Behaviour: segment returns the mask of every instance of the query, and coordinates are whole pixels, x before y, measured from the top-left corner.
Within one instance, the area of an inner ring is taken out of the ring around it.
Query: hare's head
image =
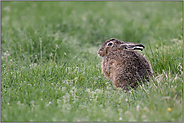
[[[102,57],[106,56],[108,53],[109,52],[111,52],[121,50],[127,49],[134,50],[143,50],[144,46],[141,44],[129,42],[124,42],[120,40],[112,38],[113,39],[107,40],[102,44],[102,45],[98,51],[98,55]]]

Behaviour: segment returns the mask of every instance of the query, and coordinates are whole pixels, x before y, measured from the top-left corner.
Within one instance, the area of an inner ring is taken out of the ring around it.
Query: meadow
[[[84,121],[93,122],[97,121],[104,122],[183,122],[183,21],[183,2],[125,2],[121,1],[117,2],[89,2],[85,1],[77,2],[42,2],[27,2],[1,1],[1,122],[55,122],[79,122]],[[154,76],[153,80],[140,86],[135,90],[125,93],[121,90],[114,87],[113,83],[104,76],[101,72],[101,64],[102,58],[97,56],[97,52],[104,41],[112,38],[116,38],[124,41],[144,44],[145,48],[142,52],[150,62],[154,72]]]

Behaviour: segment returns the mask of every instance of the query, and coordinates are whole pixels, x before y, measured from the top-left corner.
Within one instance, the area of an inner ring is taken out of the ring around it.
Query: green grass
[[[1,121],[6,122],[37,121],[42,122],[51,121],[68,121],[75,122],[86,121],[93,122],[91,121],[131,122],[136,121],[167,122],[172,121],[179,122],[183,122],[183,33],[182,29],[183,25],[183,2],[85,2],[4,2],[1,2],[1,66]],[[141,53],[145,55],[150,62],[154,71],[154,77],[152,81],[144,85],[140,85],[137,89],[124,94],[121,90],[114,88],[113,83],[101,74],[101,58],[97,56],[97,52],[101,44],[106,40],[111,38],[116,38],[121,40],[144,44],[146,49]],[[171,111],[167,110],[171,107]]]

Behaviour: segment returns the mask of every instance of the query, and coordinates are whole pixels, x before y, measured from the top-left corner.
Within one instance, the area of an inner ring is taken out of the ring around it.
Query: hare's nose
[[[104,56],[103,53],[104,55],[103,51],[98,51],[98,55],[102,57]]]

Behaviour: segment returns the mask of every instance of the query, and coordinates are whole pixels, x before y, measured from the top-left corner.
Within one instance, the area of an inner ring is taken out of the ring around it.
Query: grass
[[[118,122],[131,122],[135,121],[144,122],[148,121],[155,122],[183,122],[183,77],[183,33],[182,29],[183,25],[183,6],[182,2],[85,2],[24,2],[2,1],[1,4],[1,65],[1,122],[26,122],[30,121],[37,122],[56,121],[75,122],[86,121],[90,122],[94,121],[107,122],[105,121]],[[137,89],[125,94],[120,90],[114,88],[113,83],[101,74],[101,58],[97,56],[97,52],[101,44],[106,40],[112,38],[117,38],[122,40],[144,44],[146,49],[142,52],[150,62],[154,71],[154,79],[150,82],[144,85],[140,85]]]

